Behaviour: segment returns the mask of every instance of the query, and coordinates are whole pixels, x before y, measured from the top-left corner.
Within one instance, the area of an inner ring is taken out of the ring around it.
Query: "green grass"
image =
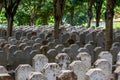
[[[116,22],[114,23],[113,24],[113,28],[120,28],[120,22]]]

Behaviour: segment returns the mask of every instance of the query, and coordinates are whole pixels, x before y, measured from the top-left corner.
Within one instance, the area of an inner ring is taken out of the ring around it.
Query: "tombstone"
[[[26,36],[28,40],[30,40],[32,36],[32,31],[28,32],[27,32]]]
[[[63,48],[64,48],[64,45],[63,44],[59,44],[55,46],[56,51],[59,53],[61,53]]]
[[[42,73],[38,72],[31,72],[29,75],[28,79],[26,80],[47,80],[47,79]]]
[[[50,63],[51,62],[55,62],[55,58],[57,55],[58,54],[56,50],[54,49],[49,49],[46,55],[48,58]]]
[[[49,47],[45,45],[44,45],[40,47],[40,51],[42,55],[43,54],[46,55],[49,49]]]
[[[89,53],[89,50],[84,47],[83,48],[79,48],[78,50],[78,54],[80,52],[85,52]]]
[[[36,38],[35,41],[35,43],[41,43],[42,41],[42,39],[40,38]]]
[[[17,40],[21,40],[20,39],[22,35],[22,31],[16,31],[15,33],[15,37]]]
[[[95,62],[98,58],[98,55],[102,52],[102,48],[100,47],[96,47],[94,50],[94,54],[95,56],[94,60]]]
[[[75,61],[73,61],[70,65],[70,70],[74,70],[73,71],[77,76],[77,80],[85,80],[85,74],[87,71],[86,65],[81,61],[79,60]]]
[[[25,43],[20,43],[18,47],[19,47],[20,50],[22,50],[28,45]]]
[[[87,31],[84,31],[79,34],[80,40],[81,43],[82,41],[82,44],[85,44],[85,37],[87,33]]]
[[[69,65],[71,61],[69,56],[65,53],[59,53],[55,58],[56,60],[56,64],[57,62],[61,70],[67,70]]]
[[[36,72],[41,72],[43,70],[44,64],[45,66],[48,62],[48,58],[44,55],[42,54],[38,54],[34,56],[32,62],[33,62],[32,65],[33,63],[33,68],[34,68]]]
[[[35,42],[34,40],[28,40],[27,43],[28,46],[32,46]]]
[[[41,45],[40,43],[34,43],[32,47],[34,51],[35,50],[39,50]]]
[[[43,75],[45,75],[48,80],[56,80],[56,76],[58,75],[60,68],[59,70],[59,65],[55,63],[49,63],[45,65],[43,69]]]
[[[77,77],[73,71],[69,70],[62,70],[59,75],[58,75],[56,80],[78,80]]]
[[[90,55],[91,55],[91,59],[92,63],[94,63],[94,59],[95,61],[94,56],[95,56],[94,53],[94,47],[90,44],[86,44],[84,47],[88,50]]]
[[[27,54],[30,54],[31,50],[32,52],[32,47],[30,46],[26,46],[23,51]]]
[[[0,65],[6,66],[7,64],[7,53],[6,53],[2,50],[0,50]]]
[[[116,67],[116,68],[114,72],[114,73],[115,77],[114,75],[115,79],[113,80],[120,80],[120,66]]]
[[[24,39],[20,42],[27,43],[29,41],[26,37],[25,39]]]
[[[45,39],[45,34],[41,32],[38,34],[38,36],[39,38],[44,39]]]
[[[105,75],[106,80],[111,80],[111,75],[112,77],[111,73],[112,75],[112,69],[110,63],[105,59],[99,59],[95,62],[95,66],[96,68],[100,68],[103,72]]]
[[[95,69],[90,69],[86,74],[86,79],[84,80],[106,80],[105,76],[102,70],[98,68],[93,68]]]
[[[15,68],[20,64],[25,64],[29,61],[27,60],[26,60],[28,56],[21,50],[18,50],[14,52],[13,61],[14,62],[13,67]]]
[[[3,74],[8,73],[8,72],[4,66],[0,66],[0,74]]]
[[[50,48],[48,49],[54,49],[55,45],[53,42],[50,42],[46,45]]]
[[[56,47],[57,44],[61,44],[60,40],[58,39],[54,39],[53,42],[55,45]]]
[[[33,68],[28,64],[24,64],[23,66],[22,64],[18,66],[15,71],[15,80],[26,80],[28,78],[29,74],[29,73],[33,72]]]
[[[112,54],[110,52],[106,51],[102,51],[99,55],[100,60],[101,59],[106,59],[110,64],[112,69]]]
[[[93,33],[95,32],[89,32],[88,34],[87,32],[85,39],[85,43],[88,43],[90,41],[94,41],[93,37]]]
[[[77,56],[77,60],[81,60],[86,66],[86,68],[88,71],[91,67],[91,56],[86,52],[80,52]]]
[[[76,54],[70,49],[72,48],[67,47],[69,48],[63,48],[62,52],[67,54],[71,59],[72,60],[76,59]]]
[[[79,46],[76,44],[71,44],[70,47],[75,56],[79,53],[78,52]]]
[[[2,37],[5,39],[6,39],[7,33],[8,32],[4,29],[2,29],[1,32]]]
[[[60,40],[61,40],[62,43],[64,43],[68,40],[70,36],[69,33],[66,33],[62,35]]]
[[[13,76],[11,76],[7,73],[3,74],[0,74],[0,80],[15,80],[11,77]]]
[[[83,42],[77,41],[74,43],[76,44],[80,47],[84,47],[85,46],[81,43]]]
[[[31,40],[35,40],[37,37],[38,36],[33,36],[32,35]]]

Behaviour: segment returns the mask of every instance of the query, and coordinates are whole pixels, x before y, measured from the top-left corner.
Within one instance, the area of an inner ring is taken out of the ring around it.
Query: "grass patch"
[[[120,22],[114,22],[113,24],[113,28],[120,28]]]

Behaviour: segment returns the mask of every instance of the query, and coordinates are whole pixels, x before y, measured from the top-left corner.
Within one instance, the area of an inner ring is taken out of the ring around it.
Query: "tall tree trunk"
[[[71,26],[73,26],[74,18],[74,7],[73,5],[70,9],[70,16],[71,14],[70,22]]]
[[[12,16],[7,19],[8,25],[7,30],[7,34],[8,38],[10,36],[12,36],[13,23],[13,16]]]
[[[32,14],[30,18],[29,25],[32,26],[34,25],[34,22],[35,14]]]
[[[105,17],[106,26],[105,35],[105,39],[106,37],[105,41],[106,45],[105,43],[105,50],[109,51],[111,47],[113,39],[113,24],[114,10],[115,4],[115,0],[107,0],[106,10]]]
[[[59,26],[62,20],[63,11],[65,2],[65,0],[53,0],[54,5],[53,3],[54,7],[54,22],[55,20],[54,27],[54,38],[57,39],[59,38]]]
[[[100,18],[102,6],[103,0],[98,1],[100,2],[96,2],[96,7],[95,5],[96,13],[96,27],[99,27]]]
[[[92,26],[91,25],[91,22],[93,14],[92,11],[92,7],[94,0],[90,0],[89,2],[88,0],[88,27]]]

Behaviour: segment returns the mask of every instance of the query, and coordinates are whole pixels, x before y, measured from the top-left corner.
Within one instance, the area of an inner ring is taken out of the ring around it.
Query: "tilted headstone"
[[[42,73],[38,72],[32,72],[29,74],[29,78],[26,80],[47,80],[47,79]]]
[[[77,77],[73,71],[69,70],[62,70],[57,77],[57,79],[55,80],[78,80]]]
[[[57,63],[58,63],[59,66],[61,70],[67,70],[69,65],[71,61],[69,56],[65,53],[59,53],[55,58]]]
[[[88,71],[91,67],[91,57],[88,53],[84,52],[80,52],[77,56],[77,60],[81,60],[86,66],[86,68]]]
[[[33,72],[33,68],[29,65],[27,64],[21,65],[23,64],[19,65],[16,69],[15,74],[15,80],[26,80],[31,72]]]
[[[110,63],[105,59],[98,59],[95,63],[95,67],[98,68],[100,68],[102,70],[105,75],[106,80],[111,80],[112,73],[112,69]]]
[[[75,61],[73,61],[70,65],[70,69],[74,71],[73,72],[77,75],[77,80],[85,80],[85,74],[87,71],[86,65],[81,61],[79,60]]]
[[[105,75],[101,69],[97,68],[93,69],[90,69],[86,74],[86,79],[84,80],[106,80]]]
[[[55,58],[57,55],[58,54],[56,50],[54,49],[49,49],[46,56],[48,57],[50,63],[51,62],[55,62]]]
[[[38,72],[42,71],[44,66],[48,63],[48,59],[45,55],[41,54],[38,54],[34,56],[32,62],[33,62],[32,65],[33,63],[33,68],[34,68],[36,72]]]
[[[56,76],[58,75],[60,68],[59,70],[59,65],[55,63],[49,63],[45,65],[43,69],[43,72],[42,72],[46,77],[48,80],[56,80]]]
[[[64,45],[63,44],[59,44],[55,46],[56,51],[59,53],[61,53],[63,48],[64,48]]]

